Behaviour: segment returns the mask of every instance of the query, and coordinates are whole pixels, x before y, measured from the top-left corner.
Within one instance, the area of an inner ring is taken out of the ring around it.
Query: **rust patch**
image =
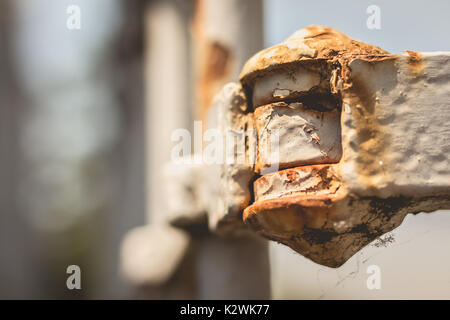
[[[206,60],[205,65],[207,72],[205,72],[205,78],[212,80],[220,79],[226,75],[231,55],[229,49],[217,42],[213,42],[213,43],[209,45],[208,52]]]
[[[233,64],[233,56],[230,48],[223,44],[213,39],[208,38],[204,31],[205,11],[205,5],[204,0],[196,0],[194,16],[192,24],[192,30],[195,46],[196,80],[196,96],[197,118],[204,120],[206,116],[207,111],[211,104],[215,94],[219,92],[221,88],[226,82],[230,80],[231,72]]]
[[[321,26],[310,26],[296,32],[282,43],[266,49],[259,52],[247,61],[242,70],[240,77],[240,81],[246,86],[251,86],[255,78],[260,76],[274,68],[284,65],[296,62],[318,61],[320,60],[329,61],[350,60],[356,58],[363,58],[372,60],[383,59],[392,55],[390,53],[376,46],[354,40],[343,33],[332,28]]]
[[[200,78],[198,81],[198,94],[200,105],[200,111],[203,119],[212,101],[214,96],[229,78],[231,67],[231,63],[232,59],[230,50],[218,42],[208,43],[206,47],[206,52],[205,59],[201,68],[201,73]]]
[[[292,183],[295,181],[299,180],[299,173],[297,171],[291,170],[287,170],[286,173],[287,178],[291,184]]]
[[[318,229],[326,223],[329,212],[335,205],[345,197],[345,193],[337,194],[309,195],[298,195],[259,201],[246,208],[243,213],[243,221],[254,230],[270,238],[286,239],[286,244],[290,246],[289,240],[292,236],[302,234],[303,227],[308,227]]]
[[[335,174],[332,168],[333,165],[307,165],[278,171],[262,176],[254,181],[254,186],[255,198],[257,202],[275,198],[281,199],[287,197],[307,195],[317,196],[327,194],[336,194],[341,188],[342,184],[339,178]],[[283,191],[281,185],[286,187],[287,189]],[[307,185],[303,185],[306,181]],[[274,186],[278,185],[274,190]]]
[[[421,53],[413,51],[410,51],[406,50],[405,52],[409,55],[407,62],[408,67],[412,74],[419,75],[423,74],[424,65],[423,64],[423,57]]]
[[[373,92],[366,84],[364,80],[353,74],[349,73],[349,85],[343,93],[344,103],[347,103],[351,108],[352,116],[356,123],[355,129],[356,131],[356,141],[352,142],[357,149],[356,169],[359,177],[363,180],[369,190],[377,188],[372,178],[380,174],[385,174],[384,169],[389,166],[386,159],[387,150],[389,146],[390,135],[383,128],[378,121],[376,109],[376,92]],[[392,64],[395,60],[387,60]]]

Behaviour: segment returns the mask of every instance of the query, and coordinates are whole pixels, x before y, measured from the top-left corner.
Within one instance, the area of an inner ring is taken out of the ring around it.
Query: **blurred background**
[[[148,174],[161,156],[150,145],[149,132],[154,132],[155,113],[145,109],[156,108],[163,114],[165,100],[171,96],[158,97],[160,88],[183,87],[183,96],[170,102],[179,104],[184,123],[191,123],[195,116],[196,97],[191,67],[195,28],[197,0],[0,0],[0,299],[54,298],[69,299],[136,298],[136,288],[119,273],[119,247],[126,231],[149,222],[149,211],[157,209],[155,197],[158,193],[157,176],[148,179]],[[450,216],[446,212],[408,216],[400,227],[392,233],[393,241],[385,245],[377,242],[366,247],[339,269],[332,269],[315,264],[281,245],[270,243],[271,294],[274,299],[363,298],[450,298]],[[450,7],[449,1],[348,1],[252,0],[247,2],[261,9],[261,30],[255,32],[254,38],[261,38],[263,48],[279,43],[295,31],[310,24],[325,25],[335,28],[358,40],[377,45],[395,54],[404,50],[427,51],[450,50],[450,22],[447,17]],[[163,69],[158,69],[160,79],[145,74],[150,72],[145,58],[153,50],[162,55],[160,48],[170,48],[166,55],[185,58],[178,61],[178,76],[166,77]],[[74,263],[82,269],[82,290],[68,290],[66,268]],[[382,290],[367,290],[367,267],[374,264],[381,268]],[[373,30],[366,26],[368,5],[380,6],[381,28]],[[81,28],[73,30],[67,27],[68,9],[72,4],[80,8]],[[168,32],[167,25],[178,29],[177,36],[185,42],[166,43],[173,33]],[[234,69],[239,70],[243,62],[260,48],[250,53],[245,52]],[[171,142],[158,136],[167,146]]]

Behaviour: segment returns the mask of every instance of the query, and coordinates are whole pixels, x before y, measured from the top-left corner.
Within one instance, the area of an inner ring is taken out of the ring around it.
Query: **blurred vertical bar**
[[[109,298],[128,298],[134,296],[134,288],[119,275],[118,265],[119,255],[118,248],[125,232],[134,227],[142,224],[146,221],[145,209],[146,205],[145,180],[146,167],[145,158],[145,134],[144,81],[144,22],[147,0],[129,0],[121,2],[121,12],[122,20],[121,25],[112,43],[112,75],[114,92],[120,106],[122,118],[122,133],[111,158],[113,175],[117,176],[118,182],[113,203],[109,226],[108,241],[105,248],[107,252],[105,264],[108,265],[108,270],[102,274],[106,279],[105,296]]]
[[[25,101],[17,80],[17,75],[14,68],[15,64],[13,57],[12,40],[15,23],[13,6],[11,0],[1,0],[0,5],[0,141],[0,266],[0,299],[7,299],[30,298],[35,297],[39,289],[36,285],[36,281],[33,254],[29,247],[32,242],[33,235],[28,225],[24,223],[22,216],[18,214],[16,203],[17,181],[18,170],[17,161],[19,157],[18,138],[20,123],[20,117],[24,109]]]
[[[149,223],[159,222],[167,211],[166,201],[162,188],[162,169],[164,164],[170,161],[171,147],[172,149],[171,135],[174,130],[180,128],[190,129],[191,125],[190,81],[190,63],[188,30],[189,22],[189,0],[184,3],[180,1],[168,0],[166,1],[152,1],[146,11],[145,37],[146,41],[145,92],[146,101],[147,159],[148,164],[147,179],[147,189],[148,203],[147,214]]]
[[[146,200],[147,224],[166,224],[167,200],[163,188],[163,181],[162,168],[170,159],[172,145],[171,136],[174,130],[180,128],[190,129],[192,122],[191,113],[192,105],[191,101],[189,24],[191,1],[164,0],[149,1],[145,11],[144,39],[145,43],[145,73],[144,78],[145,100],[146,160],[147,165],[146,176]],[[192,255],[188,254],[183,260],[183,265],[169,281],[157,286],[145,284],[137,287],[137,297],[145,299],[195,299],[195,276],[192,265],[194,261]]]

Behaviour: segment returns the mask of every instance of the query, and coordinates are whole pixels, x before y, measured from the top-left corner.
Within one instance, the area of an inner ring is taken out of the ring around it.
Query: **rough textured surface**
[[[256,127],[258,135],[258,156],[255,168],[258,173],[263,168],[272,165],[272,161],[277,161],[280,168],[284,168],[307,164],[332,163],[339,161],[341,157],[340,116],[340,112],[336,109],[331,111],[323,112],[307,108],[302,104],[297,102],[288,104],[281,102],[267,105],[256,108],[254,114]],[[270,146],[277,138],[279,142],[278,148],[271,148]]]
[[[399,195],[412,196],[443,193],[448,193],[450,182],[450,131],[448,114],[450,114],[450,53],[411,53],[411,52],[386,61],[373,63],[357,59],[350,62],[352,87],[343,92],[344,111],[342,115],[342,126],[344,153],[342,164],[342,176],[349,191],[359,194],[384,197]]]
[[[244,219],[255,231],[269,239],[285,244],[315,262],[330,267],[339,267],[363,247],[381,235],[397,227],[408,213],[429,212],[450,207],[449,195],[441,195],[425,197],[390,197],[385,199],[376,197],[354,197],[339,191],[335,194],[328,194],[301,196],[290,196],[260,201],[247,208],[244,213]]]
[[[257,179],[254,183],[254,187],[255,201],[259,201],[296,195],[317,195],[335,193],[341,185],[337,179],[332,166],[328,165],[310,165],[278,171],[270,174],[264,175]]]
[[[250,151],[255,149],[248,146],[256,143],[251,132],[247,133],[247,128],[253,128],[252,118],[247,115],[247,101],[241,86],[235,83],[228,83],[216,97],[209,111],[205,130],[216,130],[222,139],[225,151],[219,163],[205,164],[204,169],[204,180],[203,185],[210,228],[217,231],[233,230],[237,227],[242,227],[242,210],[247,207],[251,199],[250,186],[253,175],[254,154]]]
[[[241,72],[240,79],[243,84],[248,85],[252,85],[254,80],[275,69],[294,63],[307,64],[309,60],[316,62],[322,60],[349,60],[360,57],[375,60],[382,59],[391,55],[388,52],[378,47],[358,41],[352,39],[337,30],[328,27],[320,26],[310,26],[296,32],[282,43],[263,50],[256,54],[247,61]]]
[[[256,231],[267,238],[283,243],[316,262],[331,267],[338,267],[371,241],[398,226],[407,213],[429,212],[450,207],[450,131],[448,127],[450,104],[450,53],[423,54],[410,51],[403,55],[392,55],[374,46],[355,41],[335,30],[323,27],[309,27],[297,32],[284,43],[259,53],[249,60],[241,74],[241,80],[249,94],[255,93],[254,85],[266,77],[273,78],[273,74],[294,73],[296,69],[306,64],[308,69],[316,68],[329,85],[314,86],[302,94],[288,99],[287,103],[298,102],[308,106],[333,107],[340,112],[342,157],[338,163],[317,166],[317,159],[306,165],[265,175],[254,182],[255,202],[244,210],[243,220]],[[295,133],[288,142],[295,141],[286,154],[280,153],[282,159],[305,147],[305,142]],[[272,128],[295,130],[295,121],[274,123]],[[255,107],[255,123],[264,121],[264,107]],[[306,158],[316,151],[306,149],[298,154]]]
[[[298,69],[292,72],[281,70],[268,74],[264,77],[255,79],[252,102],[254,107],[256,107],[276,101],[280,101],[288,99],[292,99],[301,95],[305,92],[309,91],[312,87],[320,85],[321,81],[321,74],[316,70],[312,70],[299,66]]]

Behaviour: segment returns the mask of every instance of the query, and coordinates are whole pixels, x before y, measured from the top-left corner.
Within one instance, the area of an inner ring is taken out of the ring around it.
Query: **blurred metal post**
[[[138,297],[146,299],[152,298],[163,299],[195,299],[195,272],[192,266],[191,250],[184,250],[189,244],[188,235],[180,230],[172,230],[166,223],[167,204],[170,199],[166,199],[163,186],[164,184],[163,167],[170,159],[172,145],[171,140],[172,132],[179,128],[185,128],[189,130],[192,123],[191,112],[189,77],[190,73],[189,44],[189,6],[185,3],[183,7],[179,1],[151,1],[146,9],[144,38],[145,46],[144,59],[145,66],[144,79],[145,101],[146,153],[147,172],[146,170],[147,224],[140,230],[133,230],[124,241],[122,262],[125,267],[130,260],[135,260],[140,247],[142,252],[149,252],[151,262],[143,260],[140,266],[131,262],[130,267],[135,284],[138,284]],[[148,273],[137,277],[135,268],[150,269]],[[132,258],[126,252],[125,243],[129,243]],[[175,270],[170,274],[165,274],[159,269]],[[165,237],[169,232],[173,237]]]
[[[1,256],[0,273],[0,299],[27,299],[39,296],[38,280],[35,276],[36,254],[29,254],[35,242],[35,234],[33,229],[25,222],[18,209],[16,193],[18,189],[17,177],[19,170],[18,160],[20,155],[19,133],[24,110],[27,102],[23,93],[15,68],[16,62],[14,52],[14,37],[17,24],[13,0],[2,0],[0,4],[0,41],[2,45],[0,52],[0,191],[0,252]]]
[[[146,15],[145,30],[145,38],[146,46],[144,55],[145,63],[145,86],[146,115],[147,161],[148,166],[147,175],[147,191],[148,201],[147,216],[148,222],[157,222],[162,219],[167,211],[167,203],[162,192],[161,183],[163,178],[161,169],[165,163],[169,162],[172,147],[171,138],[172,133],[175,129],[182,128],[190,129],[192,124],[189,85],[189,56],[188,19],[187,12],[182,12],[180,5],[175,1],[156,1],[148,6]]]

